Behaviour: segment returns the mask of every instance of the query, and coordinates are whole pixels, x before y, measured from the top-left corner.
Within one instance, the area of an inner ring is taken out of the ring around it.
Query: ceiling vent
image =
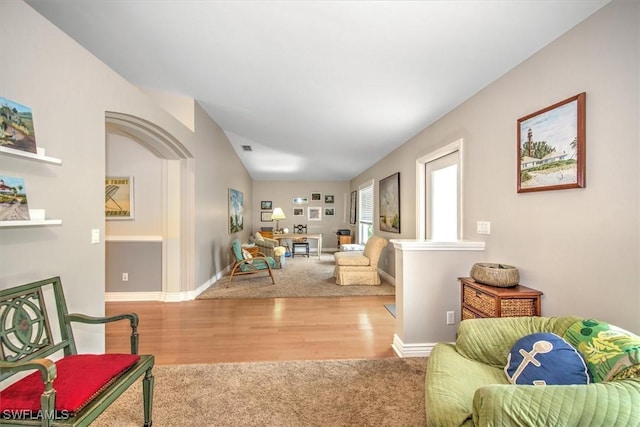
[[[252,151],[252,147],[249,145],[242,145],[242,149],[245,151]]]

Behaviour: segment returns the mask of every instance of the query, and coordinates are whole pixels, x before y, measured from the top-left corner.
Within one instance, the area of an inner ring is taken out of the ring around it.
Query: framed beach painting
[[[35,154],[37,153],[35,133],[31,108],[6,98],[0,97],[0,146],[8,148],[27,152]]]
[[[381,231],[385,231],[395,233],[400,233],[400,196],[399,192],[400,178],[400,173],[398,172],[390,176],[381,180],[379,184],[379,218],[380,222],[379,226]]]
[[[586,132],[585,115],[586,93],[583,92],[519,119],[517,129],[517,193],[577,188],[585,187]]]
[[[23,178],[0,175],[0,221],[21,221],[30,220],[30,214],[29,210],[25,183]]]

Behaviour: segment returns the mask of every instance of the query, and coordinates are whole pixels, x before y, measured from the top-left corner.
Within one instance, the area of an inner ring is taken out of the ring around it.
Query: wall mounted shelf
[[[33,160],[48,163],[60,165],[62,164],[62,160],[60,159],[40,154],[36,154],[24,151],[9,148],[0,146],[0,153],[10,155],[10,156],[27,158]]]
[[[11,227],[19,227],[40,226],[61,225],[63,220],[53,219],[43,220],[26,220],[4,221],[0,221],[0,228]]]

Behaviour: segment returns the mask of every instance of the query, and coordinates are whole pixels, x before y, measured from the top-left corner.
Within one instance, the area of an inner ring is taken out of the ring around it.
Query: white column
[[[437,342],[455,342],[456,327],[460,320],[460,286],[457,278],[468,276],[473,263],[484,261],[484,242],[461,241],[457,242],[437,242],[422,240],[391,239],[395,249],[396,293],[396,323],[393,346],[396,353],[401,357],[427,357]],[[447,311],[455,311],[455,321],[453,325],[446,325]]]

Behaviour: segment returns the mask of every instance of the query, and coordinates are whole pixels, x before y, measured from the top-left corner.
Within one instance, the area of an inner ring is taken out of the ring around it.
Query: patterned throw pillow
[[[250,252],[249,253],[246,249],[242,249],[243,258],[246,260],[251,260],[253,257]],[[249,261],[249,263],[252,263],[252,261]]]
[[[640,337],[625,330],[601,321],[590,319],[576,322],[569,327],[564,336],[566,340],[576,347],[585,359],[595,383],[626,378],[640,377]]]
[[[504,369],[508,379],[512,384],[544,385],[590,384],[590,376],[584,360],[572,346],[559,336],[551,333],[536,333],[524,337],[517,341],[508,355],[507,364]]]

